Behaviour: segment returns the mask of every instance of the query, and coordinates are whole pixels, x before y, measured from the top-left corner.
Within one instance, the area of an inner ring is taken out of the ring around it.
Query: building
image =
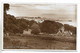
[[[30,35],[32,30],[30,29],[26,30],[23,30],[23,34],[25,35],[27,35],[25,34]]]
[[[64,26],[62,26],[57,33],[57,35],[64,36],[71,36],[72,34],[72,32],[70,31],[65,31]]]

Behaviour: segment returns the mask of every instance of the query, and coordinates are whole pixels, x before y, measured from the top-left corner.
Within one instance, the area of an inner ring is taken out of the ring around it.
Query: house
[[[58,36],[62,36],[62,32],[60,31],[58,31],[57,34]]]
[[[69,31],[65,31],[64,34],[66,36],[70,36],[70,35]]]
[[[72,36],[72,32],[70,31],[66,31],[65,30],[64,35],[71,36]]]
[[[66,36],[71,36],[72,34],[72,32],[70,31],[64,31],[64,27],[65,26],[61,27],[57,33],[57,35]]]
[[[26,35],[24,34],[30,35],[32,30],[30,29],[26,30],[23,30],[23,34]]]

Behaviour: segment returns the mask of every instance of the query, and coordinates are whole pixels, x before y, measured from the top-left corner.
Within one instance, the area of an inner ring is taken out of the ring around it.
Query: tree
[[[40,28],[38,24],[37,23],[33,23],[31,27],[32,31],[31,33],[34,34],[39,34],[40,32]]]
[[[76,34],[76,27],[66,24],[64,24],[65,31],[70,31],[74,34]]]
[[[9,4],[4,4],[4,15],[6,15],[6,11],[9,10]]]
[[[9,4],[5,3],[7,4],[4,4],[4,10],[9,10]]]
[[[63,25],[60,23],[54,21],[46,20],[39,25],[41,25],[40,29],[41,27],[41,32],[50,33],[48,34],[53,33],[57,33],[59,28],[61,28]]]

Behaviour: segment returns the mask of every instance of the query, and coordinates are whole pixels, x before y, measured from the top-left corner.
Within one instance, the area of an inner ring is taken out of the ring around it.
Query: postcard
[[[77,35],[76,36],[77,31],[76,33],[77,27],[77,5],[75,4],[68,4],[60,3],[46,4],[48,3],[44,4],[19,4],[15,3],[15,4],[4,3],[3,16],[3,49],[27,49],[25,50],[29,49],[33,49],[46,50],[76,50],[76,43]]]

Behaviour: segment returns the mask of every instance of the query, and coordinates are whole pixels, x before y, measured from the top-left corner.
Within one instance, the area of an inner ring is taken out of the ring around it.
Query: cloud
[[[68,17],[69,19],[70,17],[75,17],[75,5],[72,4],[12,4],[10,5],[10,9],[8,13],[13,14],[14,16],[33,16],[34,17],[34,16],[42,16],[42,17],[44,16],[48,18],[48,17]],[[13,11],[11,12],[11,11]],[[12,12],[14,12],[12,13]]]

